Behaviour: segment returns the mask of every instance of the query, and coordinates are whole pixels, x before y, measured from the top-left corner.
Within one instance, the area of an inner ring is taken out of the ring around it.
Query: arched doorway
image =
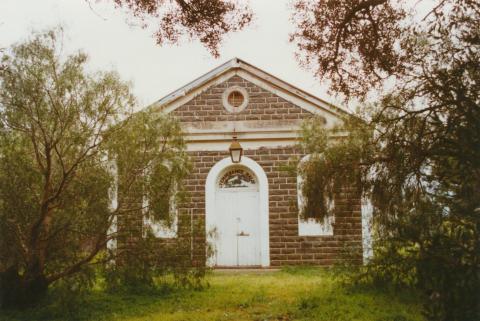
[[[223,159],[211,169],[207,177],[206,186],[206,223],[207,241],[214,248],[214,253],[208,260],[209,265],[216,266],[269,266],[268,195],[268,181],[262,168],[253,160],[244,156],[240,164],[232,164],[230,158]]]
[[[242,166],[231,166],[222,172],[217,183],[216,191],[214,219],[216,223],[216,250],[214,254],[215,258],[215,265],[220,266],[252,266],[261,265],[259,220],[260,221],[258,180],[254,174],[246,168]]]

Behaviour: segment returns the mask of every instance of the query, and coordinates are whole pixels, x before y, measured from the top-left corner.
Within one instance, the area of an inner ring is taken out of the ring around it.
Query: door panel
[[[228,190],[230,191],[218,190],[216,197],[216,221],[217,231],[216,254],[216,262],[218,266],[249,266],[261,264],[259,222],[259,202],[258,191]]]
[[[258,230],[258,193],[254,192],[244,192],[242,193],[238,193],[238,206],[235,206],[233,211],[234,215],[237,219],[239,228],[238,227],[237,238],[239,244],[238,251],[239,260],[238,265],[260,265],[259,240],[260,240]]]
[[[216,196],[216,207],[215,211],[216,217],[216,226],[217,238],[215,243],[216,257],[216,264],[220,266],[232,266],[237,265],[237,255],[235,237],[236,230],[235,227],[236,222],[233,220],[233,216],[228,213],[232,213],[233,207],[232,201],[230,193],[222,193],[218,192]]]

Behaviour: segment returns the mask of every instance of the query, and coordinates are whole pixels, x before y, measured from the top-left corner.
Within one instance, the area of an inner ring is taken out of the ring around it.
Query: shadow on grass
[[[327,320],[392,321],[422,321],[417,295],[409,291],[387,289],[368,286],[344,286],[334,278],[331,270],[315,268],[286,268],[280,271],[261,275],[237,274],[209,274],[208,278],[213,284],[203,290],[181,289],[169,286],[160,286],[154,289],[138,291],[134,293],[130,291],[106,292],[100,289],[90,292],[76,304],[69,307],[61,306],[59,298],[52,294],[42,306],[24,311],[9,311],[0,316],[0,320],[76,320],[167,320],[280,320],[284,321],[297,320]]]
[[[70,320],[74,321],[93,320],[114,320],[126,318],[143,316],[159,310],[159,303],[167,300],[171,301],[188,295],[189,292],[195,292],[195,290],[174,288],[170,286],[160,286],[154,289],[143,289],[135,291],[130,291],[124,290],[113,292],[109,292],[99,289],[90,291],[86,296],[77,298],[74,302],[65,302],[64,298],[61,298],[53,291],[41,302],[36,306],[20,310],[12,310],[0,311],[0,320],[11,321],[36,320],[40,321],[47,320]]]

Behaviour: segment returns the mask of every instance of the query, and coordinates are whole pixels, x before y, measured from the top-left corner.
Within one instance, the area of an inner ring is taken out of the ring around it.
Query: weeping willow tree
[[[325,201],[336,191],[329,182],[340,185],[349,182],[356,182],[364,197],[371,200],[373,207],[373,215],[370,228],[373,232],[373,256],[361,274],[364,279],[400,286],[416,287],[424,292],[426,316],[433,320],[474,320],[478,318],[479,308],[479,281],[480,175],[479,159],[480,155],[480,111],[477,106],[472,109],[457,109],[451,114],[440,113],[431,118],[416,115],[404,117],[398,111],[405,106],[403,100],[391,95],[368,111],[377,117],[371,122],[354,119],[348,120],[342,130],[350,133],[341,140],[328,140],[332,133],[322,128],[315,120],[304,127],[304,139],[306,150],[322,156],[311,158],[302,174],[306,177],[302,189],[306,199],[305,216],[323,220],[330,214]],[[456,124],[449,121],[441,121],[443,117],[463,120]]]
[[[344,127],[335,129],[348,133],[342,140],[326,140],[332,134],[314,121],[304,127],[304,141],[308,152],[322,153],[323,157],[313,162],[307,174],[305,195],[314,207],[324,189],[326,179],[357,181],[373,205],[374,257],[367,267],[371,279],[420,289],[424,295],[425,314],[429,320],[478,320],[480,316],[480,234],[480,26],[480,7],[478,1],[436,1],[424,5],[425,11],[421,16],[415,15],[418,4],[389,1],[318,1],[298,0],[295,20],[300,30],[291,37],[297,43],[301,61],[315,69],[318,75],[332,80],[332,88],[360,101],[358,118],[346,119]]]
[[[156,277],[173,272],[176,281],[186,285],[199,285],[205,270],[205,265],[194,265],[190,251],[191,240],[194,236],[188,233],[174,231],[180,214],[177,207],[185,199],[186,193],[182,182],[190,170],[190,162],[185,149],[185,144],[179,122],[171,117],[145,111],[136,113],[125,123],[119,124],[121,133],[108,145],[109,155],[115,163],[116,183],[116,192],[118,196],[116,228],[116,241],[117,248],[113,249],[115,264],[107,265],[105,272],[109,289],[116,289],[120,287],[126,287],[134,290],[139,287],[152,287]],[[159,226],[174,233],[175,237],[166,244],[155,235],[154,226]]]
[[[179,124],[167,117],[144,112],[134,113],[135,100],[127,83],[121,81],[115,72],[102,72],[90,73],[86,71],[87,55],[79,51],[68,55],[62,51],[62,30],[56,30],[35,34],[28,40],[5,50],[0,71],[0,306],[31,304],[38,302],[52,284],[75,279],[79,287],[85,287],[94,280],[94,267],[111,260],[105,250],[108,242],[121,236],[119,231],[114,231],[110,228],[116,219],[140,211],[158,217],[167,217],[171,214],[164,203],[181,194],[175,193],[172,186],[179,183],[189,169]],[[130,196],[138,192],[139,186],[142,194],[151,199],[150,206],[133,202]],[[112,195],[116,189],[118,196],[114,205]],[[153,268],[157,263],[143,260]]]
[[[300,213],[305,219],[313,219],[321,222],[334,215],[334,204],[335,194],[346,188],[360,196],[362,189],[360,178],[362,169],[359,165],[358,156],[355,151],[361,146],[365,153],[369,153],[366,146],[362,146],[371,134],[370,128],[359,118],[346,119],[346,123],[343,127],[338,126],[327,131],[324,126],[325,122],[322,117],[307,119],[303,124],[301,134],[303,139],[301,143],[303,149],[310,157],[297,168],[302,180],[301,188],[305,201]],[[359,129],[354,135],[345,136],[352,127]]]

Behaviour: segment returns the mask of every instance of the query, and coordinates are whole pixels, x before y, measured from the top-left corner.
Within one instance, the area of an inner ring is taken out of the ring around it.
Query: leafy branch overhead
[[[155,37],[158,44],[162,45],[166,43],[179,43],[183,37],[189,40],[197,39],[215,56],[219,56],[219,47],[224,35],[241,30],[250,23],[253,15],[247,4],[242,1],[232,0],[113,0],[118,7],[126,8],[133,13],[134,17],[139,18],[146,26],[152,20],[158,21],[158,25]]]
[[[404,31],[400,24],[406,15],[405,10],[386,0],[355,0],[339,1],[329,0],[323,1],[297,0],[291,17],[297,29],[290,35],[290,40],[296,44],[300,61],[306,66],[314,66],[316,75],[321,79],[328,78],[333,82],[332,91],[340,91],[347,95],[363,94],[372,84],[379,84],[385,77],[402,69],[401,55],[395,48]]]
[[[296,0],[293,7],[292,20],[296,28],[289,38],[297,47],[297,57],[304,66],[312,69],[321,80],[330,80],[332,92],[342,93],[351,98],[363,99],[373,90],[391,88],[385,85],[395,86],[399,80],[402,82],[418,75],[421,62],[428,63],[435,61],[438,54],[445,54],[447,49],[443,44],[444,38],[450,38],[454,50],[452,54],[466,48],[462,46],[478,44],[478,35],[474,30],[477,23],[475,17],[479,11],[478,1],[470,0],[416,1],[362,0],[334,1]],[[417,52],[423,42],[423,53]],[[425,13],[420,14],[422,8],[428,8]]]

